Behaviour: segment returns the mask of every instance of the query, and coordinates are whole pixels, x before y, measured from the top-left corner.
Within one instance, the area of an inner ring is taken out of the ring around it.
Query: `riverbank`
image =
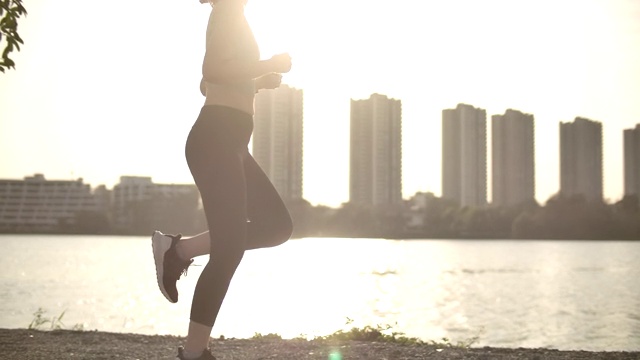
[[[337,360],[341,357],[330,355],[340,352],[342,360],[402,360],[423,359],[446,360],[459,359],[482,360],[548,360],[593,360],[597,359],[626,360],[640,360],[640,352],[606,352],[562,351],[547,349],[465,348],[418,344],[406,344],[390,342],[311,340],[286,340],[264,338],[260,339],[211,339],[211,345],[218,360],[253,360],[266,359],[289,360]],[[61,360],[78,359],[95,360],[108,359],[131,360],[174,360],[177,347],[184,339],[173,336],[156,336],[88,331],[71,331],[67,330],[43,331],[20,329],[0,329],[0,358],[16,360]]]

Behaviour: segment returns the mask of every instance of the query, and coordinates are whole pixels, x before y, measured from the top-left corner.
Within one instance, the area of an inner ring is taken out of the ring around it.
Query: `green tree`
[[[2,57],[0,60],[0,72],[4,73],[6,69],[10,69],[15,68],[15,63],[9,56],[10,53],[15,50],[20,51],[20,45],[24,42],[17,32],[18,26],[18,18],[28,13],[22,4],[22,0],[0,0],[0,46],[4,45],[4,49],[2,52]]]

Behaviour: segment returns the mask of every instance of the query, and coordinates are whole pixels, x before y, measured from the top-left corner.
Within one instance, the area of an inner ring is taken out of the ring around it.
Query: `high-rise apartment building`
[[[456,108],[442,110],[442,197],[456,202],[461,206],[484,206],[487,202],[487,168],[486,123],[486,110],[459,103]]]
[[[635,128],[631,129],[625,129],[623,133],[624,147],[624,195],[640,195],[640,124],[637,124]]]
[[[257,162],[268,176],[283,199],[287,201],[302,199],[303,193],[303,91],[282,84],[279,88],[271,90],[261,90],[257,95],[255,101],[255,108],[253,142],[253,155]]]
[[[504,115],[492,115],[492,204],[500,206],[507,206],[516,205],[528,201],[534,200],[535,196],[534,121],[533,115],[523,113],[509,108]]]
[[[384,95],[372,94],[369,99],[357,100],[351,100],[350,130],[350,185],[349,198],[351,203],[366,206],[384,206],[400,204],[402,200],[402,118],[401,100],[391,99]]]
[[[603,163],[602,140],[602,123],[578,117],[571,123],[560,123],[560,193],[564,196],[582,195],[589,201],[603,201]]]

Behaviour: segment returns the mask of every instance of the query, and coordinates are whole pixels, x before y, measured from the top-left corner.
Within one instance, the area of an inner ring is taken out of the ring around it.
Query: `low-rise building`
[[[112,198],[112,225],[115,232],[143,234],[156,229],[166,232],[191,232],[194,227],[198,227],[199,215],[199,193],[197,187],[193,184],[159,184],[153,183],[151,177],[122,176],[119,183],[114,186]]]
[[[28,231],[33,232],[42,232],[57,231],[66,226],[73,226],[76,221],[78,214],[83,213],[105,211],[94,196],[89,184],[84,184],[82,178],[75,180],[47,180],[41,173],[23,178],[25,180],[0,179],[0,231],[7,232],[13,231],[20,232]]]

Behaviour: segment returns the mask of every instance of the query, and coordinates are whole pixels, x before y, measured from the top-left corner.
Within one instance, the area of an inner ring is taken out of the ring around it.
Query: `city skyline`
[[[463,206],[481,207],[488,204],[502,206],[516,205],[529,200],[535,200],[535,165],[533,161],[535,149],[533,135],[534,115],[507,108],[504,115],[492,115],[491,132],[487,132],[486,111],[468,104],[458,104],[456,109],[442,109],[444,155],[448,154],[452,161],[443,161],[442,179],[444,188],[449,187],[442,196]],[[402,131],[401,100],[389,98],[385,95],[373,94],[368,99],[352,100],[352,128],[351,163],[355,163],[350,172],[356,173],[357,181],[351,183],[352,189],[366,189],[352,194],[350,202],[361,205],[399,204],[396,187],[402,187],[401,173],[402,159],[399,135]],[[301,195],[304,181],[300,153],[290,158],[285,154],[301,147],[303,120],[301,104],[302,90],[283,85],[278,89],[263,93],[258,118],[263,129],[258,131],[259,147],[258,156],[267,162],[265,170],[286,200],[306,199]],[[568,196],[581,195],[592,201],[606,200],[602,195],[602,123],[577,116],[573,122],[559,122],[561,175],[558,193]],[[625,195],[637,195],[640,162],[638,157],[640,123],[633,128],[623,130]],[[119,181],[113,187],[114,192],[124,182],[138,181],[151,184],[152,177],[144,175],[119,175]],[[24,174],[24,180],[44,178],[44,173]],[[93,191],[104,191],[107,185],[86,183]],[[500,191],[499,196],[488,199],[486,195],[488,187]],[[83,182],[84,177],[72,179],[54,179],[59,182]],[[492,149],[487,151],[487,133],[492,137]],[[290,113],[273,122],[274,113]],[[379,131],[380,127],[397,129],[388,133]],[[492,170],[488,171],[487,160],[492,158]],[[382,174],[374,174],[374,168],[382,168]],[[23,181],[17,178],[3,179],[3,181]],[[188,182],[165,185],[192,185]],[[284,166],[284,162],[291,162],[294,166]],[[418,191],[405,199],[424,192]],[[470,181],[473,177],[483,181]],[[257,147],[253,141],[254,153]],[[383,179],[378,179],[384,173]]]
[[[291,73],[285,75],[284,82],[305,91],[304,197],[315,204],[337,205],[348,200],[349,101],[377,92],[403,101],[403,197],[422,190],[441,195],[441,110],[462,102],[479,106],[491,114],[501,114],[510,107],[536,116],[536,199],[542,203],[559,190],[559,123],[579,116],[603,122],[604,198],[616,202],[623,194],[623,164],[622,131],[640,122],[640,109],[635,105],[640,91],[640,25],[637,21],[640,3],[623,0],[606,1],[592,0],[523,4],[506,1],[425,3],[403,0],[395,2],[348,0],[337,9],[323,4],[288,0],[250,1],[246,12],[265,58],[282,51],[290,51],[295,62]],[[28,16],[20,21],[19,33],[26,41],[21,51],[12,55],[18,67],[0,76],[0,178],[17,178],[39,172],[53,178],[84,178],[90,183],[112,186],[121,174],[146,175],[166,184],[192,182],[184,157],[184,140],[202,104],[198,89],[208,7],[193,2],[142,4],[114,0],[108,7],[62,0],[56,3],[31,3]],[[177,30],[167,31],[169,18]],[[329,167],[336,176],[323,176]],[[121,25],[113,28],[114,18]],[[58,34],[74,34],[67,38]]]

